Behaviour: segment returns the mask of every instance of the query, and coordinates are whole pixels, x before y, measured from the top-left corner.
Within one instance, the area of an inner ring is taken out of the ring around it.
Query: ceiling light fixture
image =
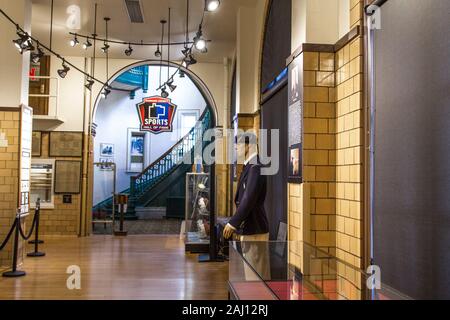
[[[156,56],[154,57],[160,58],[162,55],[159,44],[158,43],[157,49],[154,54]]]
[[[79,42],[76,35],[75,35],[73,39],[72,40],[71,39],[69,43],[71,47],[74,47],[79,44]]]
[[[70,69],[65,63],[65,60],[63,60],[62,66],[63,68],[58,70],[57,72],[58,74],[61,78],[65,78],[67,74]]]
[[[194,38],[194,44],[197,50],[201,51],[202,53],[206,48],[206,40],[204,39],[203,38],[202,26],[200,24],[199,29],[195,37]]]
[[[92,46],[92,44],[89,40],[89,38],[87,38],[87,40],[83,45],[83,49],[86,50],[90,47]]]
[[[87,80],[87,85],[86,83],[85,88],[89,90],[90,92],[92,89],[92,87],[94,83],[94,80]]]
[[[112,92],[111,91],[108,87],[105,87],[101,94],[103,99],[107,99],[108,95]]]
[[[103,47],[101,49],[103,53],[107,53],[110,47],[106,42],[105,42]]]
[[[127,56],[131,56],[131,55],[133,51],[133,47],[132,49],[131,45],[130,43],[128,49],[125,50],[125,55]]]
[[[220,0],[206,0],[205,9],[205,10],[209,12],[213,12],[217,10],[219,8],[220,4]]]
[[[166,86],[164,86],[163,88],[162,86],[161,93],[161,97],[164,98],[168,98],[169,96],[169,94],[166,90]]]
[[[37,64],[41,61],[40,60],[44,55],[44,53],[42,49],[41,49],[38,44],[37,48],[37,52],[35,52],[31,53],[31,61],[36,64]]]

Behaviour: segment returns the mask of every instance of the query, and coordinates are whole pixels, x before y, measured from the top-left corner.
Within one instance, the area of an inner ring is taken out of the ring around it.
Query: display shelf
[[[210,185],[209,187],[210,177],[208,173],[188,173],[186,176],[186,189],[185,218],[186,224],[185,245],[186,251],[194,253],[207,253],[209,249],[210,239]]]

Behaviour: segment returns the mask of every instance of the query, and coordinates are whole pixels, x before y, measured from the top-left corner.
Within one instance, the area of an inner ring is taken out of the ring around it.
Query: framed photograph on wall
[[[100,166],[100,170],[103,171],[111,171],[113,170],[110,164],[113,163],[114,163],[114,158],[103,158],[101,157],[100,156],[99,161],[102,165]]]
[[[103,157],[113,157],[114,155],[114,144],[106,143],[101,143],[100,146],[100,156]]]
[[[39,157],[41,156],[42,144],[42,132],[33,131],[32,136],[32,157]]]
[[[289,67],[288,100],[289,105],[288,110],[288,182],[293,183],[303,183],[303,177],[302,173],[303,163],[302,159],[303,155],[303,92],[303,57],[302,55],[293,60]]]
[[[81,191],[81,171],[82,167],[81,165],[81,161],[77,161],[57,160],[55,163],[55,183],[54,190],[55,194],[79,194]]]
[[[146,142],[146,135],[144,132],[140,132],[139,129],[135,129],[129,128],[128,131],[128,137],[127,142],[128,140],[127,157],[127,172],[132,173],[141,173],[144,169],[145,164]]]
[[[82,157],[83,139],[83,132],[53,132],[53,131],[49,133],[49,157]]]

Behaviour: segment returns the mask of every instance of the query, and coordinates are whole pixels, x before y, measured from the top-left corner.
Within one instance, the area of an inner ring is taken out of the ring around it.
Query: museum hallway
[[[119,299],[130,300],[183,300],[227,299],[228,263],[198,263],[196,255],[185,254],[183,241],[177,236],[130,236],[123,238],[108,236],[92,236],[83,238],[65,237],[46,239],[42,248],[46,253],[45,259],[25,258],[21,269],[27,271],[27,276],[19,278],[0,278],[0,300],[9,299],[86,299],[115,300]],[[79,266],[81,273],[81,290],[68,290],[66,283],[70,275],[66,273],[67,268],[72,265]],[[31,251],[31,245],[27,244],[27,249]]]

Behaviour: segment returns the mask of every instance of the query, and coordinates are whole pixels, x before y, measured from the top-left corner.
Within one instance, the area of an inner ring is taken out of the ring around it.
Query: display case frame
[[[186,173],[186,180],[185,207],[185,248],[187,252],[196,253],[208,253],[210,248],[211,238],[211,228],[214,228],[214,224],[211,223],[211,202],[210,173]]]

